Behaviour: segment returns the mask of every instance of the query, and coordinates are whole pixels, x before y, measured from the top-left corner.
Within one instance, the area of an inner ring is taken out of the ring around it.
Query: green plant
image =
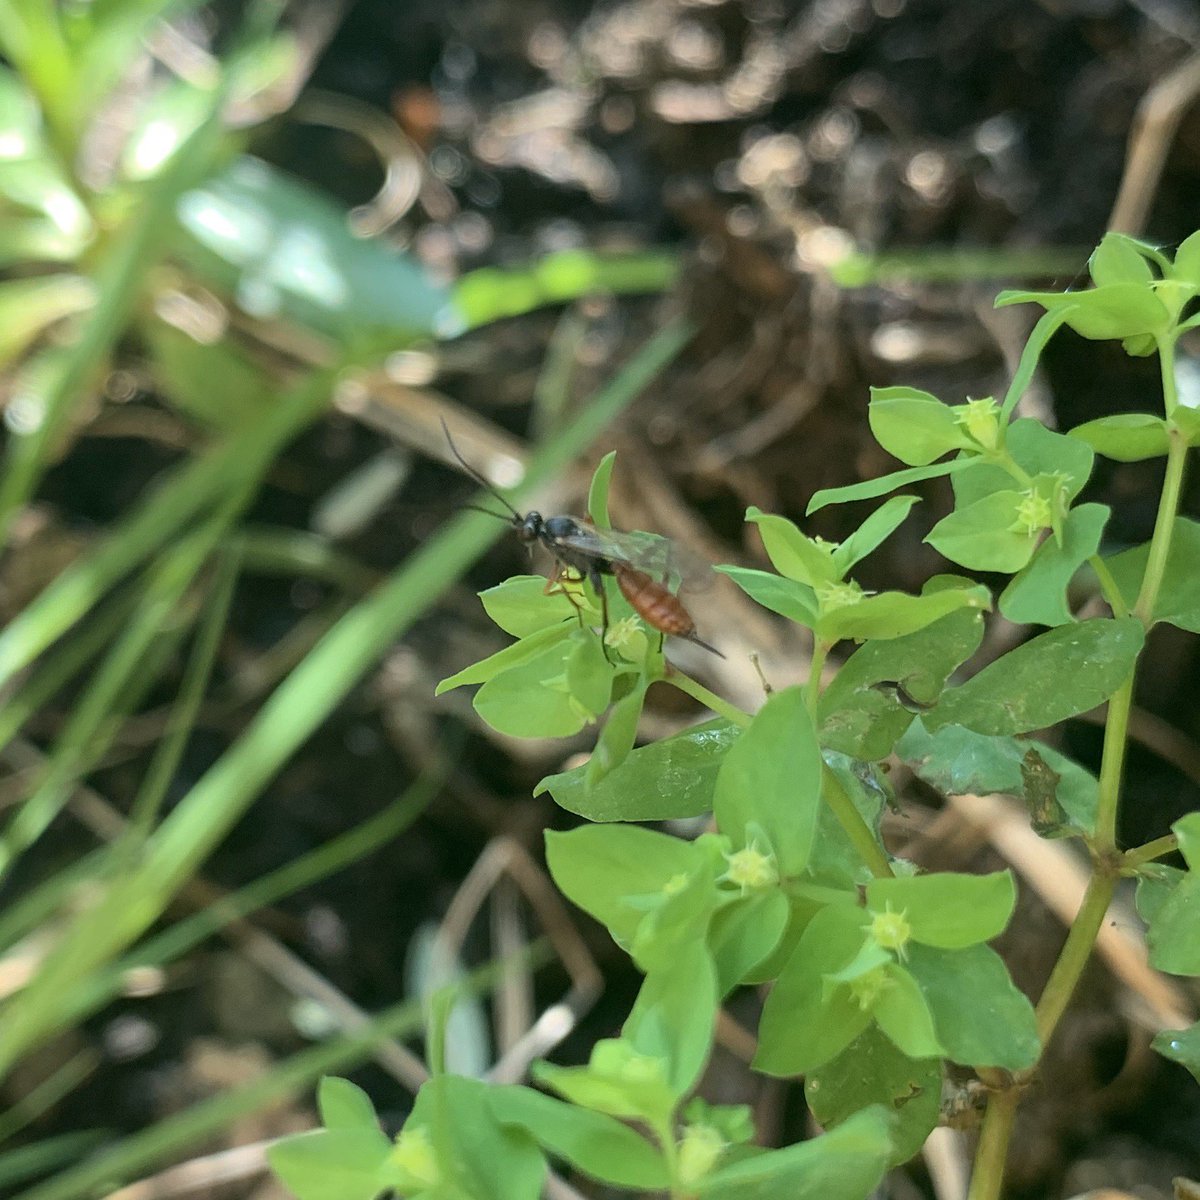
[[[891,497],[839,546],[811,538],[785,518],[750,510],[775,572],[722,567],[757,602],[812,630],[815,648],[809,684],[773,692],[754,715],[739,711],[670,664],[617,594],[609,595],[611,663],[597,644],[595,596],[542,595],[541,580],[515,578],[481,595],[487,612],[516,642],[440,685],[480,684],[474,707],[491,726],[515,736],[564,736],[606,717],[590,761],[538,785],[591,824],[547,836],[548,865],[563,893],[605,925],[645,978],[620,1037],[597,1043],[587,1067],[536,1066],[534,1079],[557,1097],[445,1075],[432,1052],[434,1072],[394,1144],[381,1133],[367,1097],[342,1080],[325,1080],[319,1097],[325,1129],[277,1144],[271,1163],[301,1199],[372,1197],[387,1189],[431,1200],[521,1200],[538,1196],[548,1156],[617,1187],[665,1190],[674,1197],[866,1197],[889,1165],[909,1159],[938,1120],[944,1064],[974,1068],[988,1093],[972,1184],[972,1200],[998,1197],[1015,1107],[1080,978],[1118,879],[1134,875],[1155,965],[1174,974],[1199,974],[1200,813],[1177,822],[1173,834],[1132,850],[1117,847],[1116,824],[1134,674],[1147,630],[1159,621],[1200,632],[1200,525],[1177,515],[1185,457],[1200,435],[1200,417],[1177,400],[1173,352],[1200,286],[1200,233],[1184,242],[1173,259],[1129,237],[1108,234],[1090,259],[1093,289],[1069,293],[1004,293],[997,303],[1036,302],[1044,307],[1006,396],[952,404],[910,387],[875,390],[868,412],[876,439],[906,467],[884,478],[817,494],[810,507],[882,496],[917,480],[950,475],[955,506],[926,539],[958,567],[1012,576],[995,603],[1010,621],[1046,628],[959,684],[952,677],[979,647],[990,590],[957,574],[934,578],[919,596],[864,593],[848,573],[903,522],[916,498]],[[1078,838],[1092,865],[1088,893],[1036,1010],[986,943],[1006,928],[1016,897],[1011,875],[923,874],[889,855],[878,838],[879,814],[890,792],[879,763],[894,754],[947,793],[1006,791],[1024,796],[1043,836]],[[1047,340],[1064,323],[1088,339],[1120,338],[1129,353],[1160,355],[1164,415],[1121,414],[1061,434],[1012,414]],[[772,1076],[804,1076],[808,1103],[827,1134],[778,1151],[754,1148],[745,1110],[709,1107],[692,1094],[710,1052],[717,1008],[736,986],[768,984],[754,1067]],[[1154,535],[1147,545],[1105,557],[1099,549],[1109,509],[1076,502],[1098,452],[1122,460],[1166,456],[1166,474]],[[675,685],[717,714],[707,725],[634,749],[637,720],[649,684]],[[1027,735],[1109,701],[1100,778]],[[1067,606],[1068,583],[1089,564],[1113,615],[1079,620]],[[628,823],[710,813],[714,829],[691,842]],[[1200,1034],[1195,1027],[1159,1037],[1157,1048],[1200,1076]],[[820,670],[834,645],[859,643],[823,692]],[[603,524],[611,460],[604,461],[591,491],[591,516]],[[1155,861],[1178,846],[1190,869],[1177,871]]]

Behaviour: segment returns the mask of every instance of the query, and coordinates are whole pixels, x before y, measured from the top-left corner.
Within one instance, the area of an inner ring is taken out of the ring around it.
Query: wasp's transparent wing
[[[629,532],[601,529],[576,518],[576,533],[554,539],[556,543],[570,550],[596,558],[626,563],[675,588],[684,583],[693,591],[714,577],[709,564],[661,535],[640,531]]]

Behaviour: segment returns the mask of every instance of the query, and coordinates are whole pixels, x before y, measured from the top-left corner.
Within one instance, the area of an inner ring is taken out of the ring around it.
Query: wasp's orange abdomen
[[[689,638],[696,632],[694,622],[682,603],[666,586],[645,573],[624,563],[618,561],[613,563],[614,573],[621,593],[638,614],[650,625],[664,634]]]

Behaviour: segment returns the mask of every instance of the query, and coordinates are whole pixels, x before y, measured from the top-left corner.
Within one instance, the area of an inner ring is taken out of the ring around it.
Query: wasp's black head
[[[540,513],[531,511],[518,520],[514,520],[514,526],[520,541],[526,545],[532,545],[541,539],[545,523]]]

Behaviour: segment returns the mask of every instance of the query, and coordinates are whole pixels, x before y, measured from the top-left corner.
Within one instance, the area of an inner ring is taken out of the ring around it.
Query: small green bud
[[[967,400],[966,405],[958,406],[956,421],[984,450],[995,450],[999,444],[1000,425],[999,420],[1000,407],[993,398]]]
[[[826,583],[818,586],[815,590],[821,611],[827,613],[857,603],[863,599],[866,593],[854,580],[836,583]]]
[[[1033,536],[1051,525],[1053,516],[1051,503],[1045,496],[1034,490],[1026,492],[1018,505],[1016,519],[1010,527],[1010,531]]]
[[[778,882],[779,878],[773,854],[761,852],[755,845],[751,845],[724,856],[729,867],[721,879],[741,888],[743,892],[774,887]]]
[[[864,1012],[869,1012],[875,1007],[883,993],[891,984],[884,967],[880,966],[852,980],[849,984],[852,996]]]
[[[902,956],[905,947],[912,937],[912,930],[904,912],[894,913],[888,907],[883,913],[874,913],[869,928],[870,935],[878,945],[885,949],[893,951]]]
[[[711,1125],[694,1124],[686,1127],[678,1146],[678,1167],[680,1182],[690,1187],[709,1174],[722,1155],[727,1144],[719,1131]]]
[[[440,1175],[431,1141],[425,1128],[419,1126],[414,1128],[405,1127],[400,1132],[390,1153],[391,1162],[407,1176],[406,1186],[422,1190],[438,1186]]]

